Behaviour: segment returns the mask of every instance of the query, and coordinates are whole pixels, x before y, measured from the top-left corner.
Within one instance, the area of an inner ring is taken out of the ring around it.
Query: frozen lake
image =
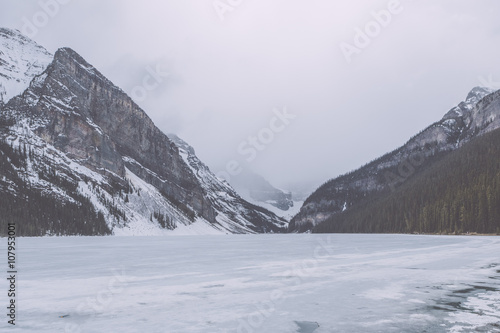
[[[0,327],[1,332],[140,332],[267,333],[400,332],[500,332],[500,237],[471,237],[388,235],[232,235],[216,236],[70,238],[18,238],[18,312],[16,329],[12,329],[4,315]],[[4,278],[0,284],[3,308],[6,303],[7,282]],[[1,252],[6,254],[4,238]]]

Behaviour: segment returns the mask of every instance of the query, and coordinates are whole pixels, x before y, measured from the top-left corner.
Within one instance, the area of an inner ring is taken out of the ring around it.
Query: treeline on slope
[[[40,178],[57,182],[57,186],[63,189],[76,202],[63,201],[50,195],[45,195],[42,190],[33,188],[19,177],[18,169],[26,168],[26,160],[31,153],[24,148],[14,148],[4,141],[0,141],[0,236],[6,236],[9,223],[15,223],[17,236],[73,235],[106,235],[111,233],[105,221],[103,214],[95,210],[89,199],[76,192],[76,185],[67,180],[55,177],[54,170],[39,171]]]
[[[352,184],[353,181],[362,179],[371,178],[373,170],[378,170],[378,166],[386,162],[391,162],[392,158],[402,152],[405,148],[401,147],[369,162],[359,168],[333,179],[328,180],[309,196],[304,203],[305,205],[311,202],[317,202],[325,200],[332,201],[347,201],[351,204],[355,204],[364,198],[382,192],[378,189],[369,191],[353,188],[345,189],[346,186],[341,186],[341,190],[337,189],[337,185],[348,184]],[[416,164],[411,161],[422,160],[426,165],[430,165],[434,163],[450,152],[449,150],[440,150],[437,142],[433,143],[426,143],[420,151],[413,152],[406,160],[412,164]],[[386,168],[383,173],[376,173],[375,178],[379,184],[384,184],[388,185],[394,181],[389,175],[393,175],[397,177],[401,172],[399,171],[400,165],[396,165],[391,167]],[[409,142],[425,131],[425,129],[418,134],[412,137]],[[417,168],[416,172],[411,172],[412,176],[417,174],[421,168]],[[450,144],[453,139],[449,139]],[[421,165],[414,165],[417,167]]]
[[[447,155],[414,177],[410,178],[393,191],[388,190],[381,194],[370,198],[342,213],[336,214],[316,227],[312,232],[321,233],[431,233],[458,234],[470,232],[485,233],[500,233],[500,129],[473,140],[459,149]]]
[[[175,223],[171,220],[173,219],[167,215],[164,214],[159,211],[158,212],[154,211],[154,213],[152,213],[150,217],[150,221],[153,222],[153,217],[156,219],[162,228],[170,230],[174,230],[176,227]]]

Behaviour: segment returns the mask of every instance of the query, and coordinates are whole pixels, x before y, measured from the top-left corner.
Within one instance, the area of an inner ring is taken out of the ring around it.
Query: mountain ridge
[[[240,233],[281,232],[286,225],[284,221],[268,211],[253,206],[242,199],[229,187],[222,183],[206,168],[204,177],[230,198],[224,201],[224,196],[210,193],[204,179],[196,174],[188,161],[181,156],[181,148],[157,127],[150,118],[130,97],[70,48],[61,48],[56,51],[50,64],[40,73],[34,76],[24,91],[1,107],[0,117],[3,128],[0,137],[9,145],[18,150],[25,146],[33,154],[21,156],[33,170],[17,170],[28,173],[35,184],[40,185],[40,177],[35,177],[40,168],[54,170],[58,177],[66,177],[72,184],[71,195],[83,194],[89,198],[95,210],[102,213],[110,229],[121,234],[128,228],[132,234],[154,232],[154,228],[167,230],[203,224],[221,233]],[[37,189],[50,193],[54,181]],[[146,202],[145,195],[152,201]],[[62,196],[65,200],[72,196]]]
[[[498,160],[500,153],[500,127],[483,135],[475,137],[456,150],[441,156],[431,165],[416,174],[394,190],[365,198],[352,209],[333,215],[313,228],[312,232],[323,233],[412,233],[439,234],[500,234],[500,164]]]
[[[425,168],[425,164],[431,164],[437,155],[449,153],[475,137],[494,130],[500,126],[500,92],[494,92],[487,88],[475,87],[469,93],[466,99],[450,110],[438,121],[430,125],[411,138],[402,146],[349,173],[327,181],[307,198],[299,213],[290,221],[289,232],[305,232],[310,231],[317,225],[337,214],[353,207],[367,196],[373,195],[389,189],[393,190],[420,169]]]

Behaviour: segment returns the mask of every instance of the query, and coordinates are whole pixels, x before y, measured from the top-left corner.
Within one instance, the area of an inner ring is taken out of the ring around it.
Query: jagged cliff
[[[55,54],[52,60],[43,71],[37,70],[25,91],[9,100],[1,109],[2,139],[13,147],[25,146],[34,153],[26,159],[33,170],[23,172],[35,174],[41,165],[55,170],[77,185],[76,191],[89,197],[94,204],[96,211],[102,211],[112,231],[135,230],[139,224],[141,233],[147,233],[159,226],[168,229],[176,229],[178,225],[188,226],[196,222],[221,232],[278,232],[285,227],[284,221],[267,211],[252,206],[236,195],[229,186],[218,179],[206,168],[202,178],[182,156],[182,149],[166,136],[134,101],[74,51],[68,48],[61,48]],[[31,46],[25,48],[40,50],[40,46],[14,31],[10,31],[3,38],[8,39],[14,50],[16,43],[13,38]],[[206,178],[210,178],[213,187],[206,187]],[[235,199],[221,202],[226,194]],[[26,53],[22,50],[16,54],[26,57]],[[222,192],[215,196],[211,190]],[[143,196],[148,193],[150,202]],[[29,74],[24,80],[30,80]],[[114,214],[110,211],[120,211]]]

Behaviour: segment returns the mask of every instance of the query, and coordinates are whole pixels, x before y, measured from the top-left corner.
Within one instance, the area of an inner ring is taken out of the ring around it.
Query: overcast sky
[[[488,84],[500,88],[500,23],[500,2],[493,0],[404,1],[350,0],[60,0],[22,1],[0,0],[0,26],[26,31],[36,41],[53,53],[60,47],[71,47],[136,100],[164,132],[177,134],[195,147],[198,155],[215,172],[223,171],[230,160],[259,172],[274,184],[283,187],[296,182],[307,182],[316,185],[355,168],[405,143],[410,137],[440,118],[475,86]],[[276,118],[276,111],[288,120]]]

